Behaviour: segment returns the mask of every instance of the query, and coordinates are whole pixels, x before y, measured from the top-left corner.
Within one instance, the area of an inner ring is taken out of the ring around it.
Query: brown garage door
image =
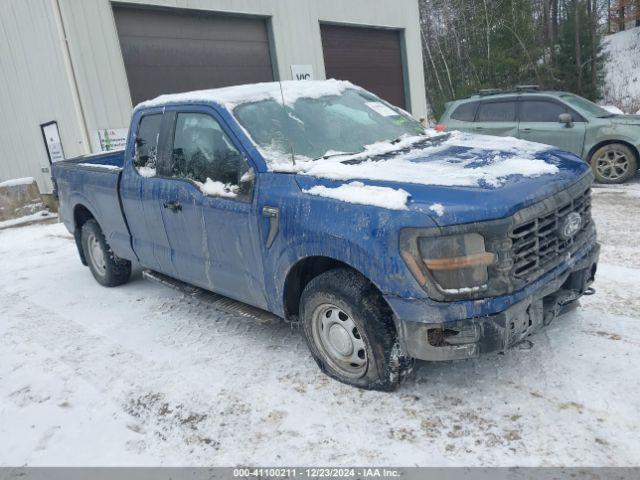
[[[261,19],[178,11],[144,9],[125,7],[114,7],[114,14],[133,104],[162,94],[273,80],[273,75],[266,23]]]
[[[322,24],[321,31],[326,74],[326,78],[332,78],[348,80],[369,90],[391,103],[404,108],[405,102],[404,79],[400,35],[400,31],[357,27],[351,27]]]

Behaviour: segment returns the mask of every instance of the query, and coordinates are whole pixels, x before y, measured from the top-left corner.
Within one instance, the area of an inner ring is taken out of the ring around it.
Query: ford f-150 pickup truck
[[[349,82],[329,80],[256,84],[161,96],[138,105],[134,110],[125,150],[83,157],[55,164],[54,173],[63,221],[76,240],[80,258],[100,284],[114,287],[129,280],[132,262],[147,270],[247,304],[300,324],[311,353],[321,369],[334,378],[362,388],[393,390],[412,368],[414,359],[435,360],[465,359],[511,347],[558,316],[584,294],[591,294],[599,251],[591,209],[590,188],[593,177],[588,166],[573,154],[523,140],[428,130],[408,114]]]

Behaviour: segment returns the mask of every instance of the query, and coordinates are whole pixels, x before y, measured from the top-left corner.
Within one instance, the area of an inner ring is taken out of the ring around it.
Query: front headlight
[[[419,237],[418,242],[418,248],[423,263],[431,274],[439,287],[447,293],[459,293],[478,290],[486,287],[488,280],[488,273],[487,266],[494,262],[494,254],[486,252],[484,239],[480,234],[472,233],[473,234],[455,235],[443,237]]]
[[[430,292],[434,289],[441,295],[433,295],[438,299],[443,296],[457,296],[481,291],[487,288],[489,279],[488,267],[495,262],[495,254],[486,251],[484,236],[476,233],[442,236],[416,236],[409,242],[403,241],[402,255],[409,268],[420,284]]]

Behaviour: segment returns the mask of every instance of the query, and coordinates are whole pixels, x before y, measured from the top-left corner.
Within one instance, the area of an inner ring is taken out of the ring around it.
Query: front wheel
[[[348,269],[335,269],[324,273],[313,279],[306,287],[301,298],[300,316],[306,341],[316,363],[326,374],[344,383],[366,389],[389,391],[396,389],[400,383],[412,370],[413,360],[401,354],[391,313],[378,292],[372,284],[356,272]]]
[[[131,273],[131,262],[127,260],[116,257],[107,243],[103,233],[99,225],[95,220],[91,219],[84,223],[81,230],[81,242],[85,259],[96,281],[104,286],[111,287],[120,285],[125,283],[129,280]]]
[[[614,143],[605,145],[594,152],[590,159],[590,164],[595,176],[596,180],[601,183],[612,184],[623,183],[634,175],[637,169],[637,160],[635,154],[630,148],[625,145],[617,143]]]

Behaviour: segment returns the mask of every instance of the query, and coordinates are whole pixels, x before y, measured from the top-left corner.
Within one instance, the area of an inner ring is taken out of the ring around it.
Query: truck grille
[[[512,242],[512,251],[513,264],[511,275],[517,279],[529,281],[533,280],[559,263],[566,253],[571,252],[586,240],[592,219],[591,214],[591,191],[588,189],[569,202],[552,211],[516,226],[510,231],[509,236]],[[571,237],[565,240],[560,233],[560,227],[564,219],[572,212],[580,213],[582,220],[581,228]]]

